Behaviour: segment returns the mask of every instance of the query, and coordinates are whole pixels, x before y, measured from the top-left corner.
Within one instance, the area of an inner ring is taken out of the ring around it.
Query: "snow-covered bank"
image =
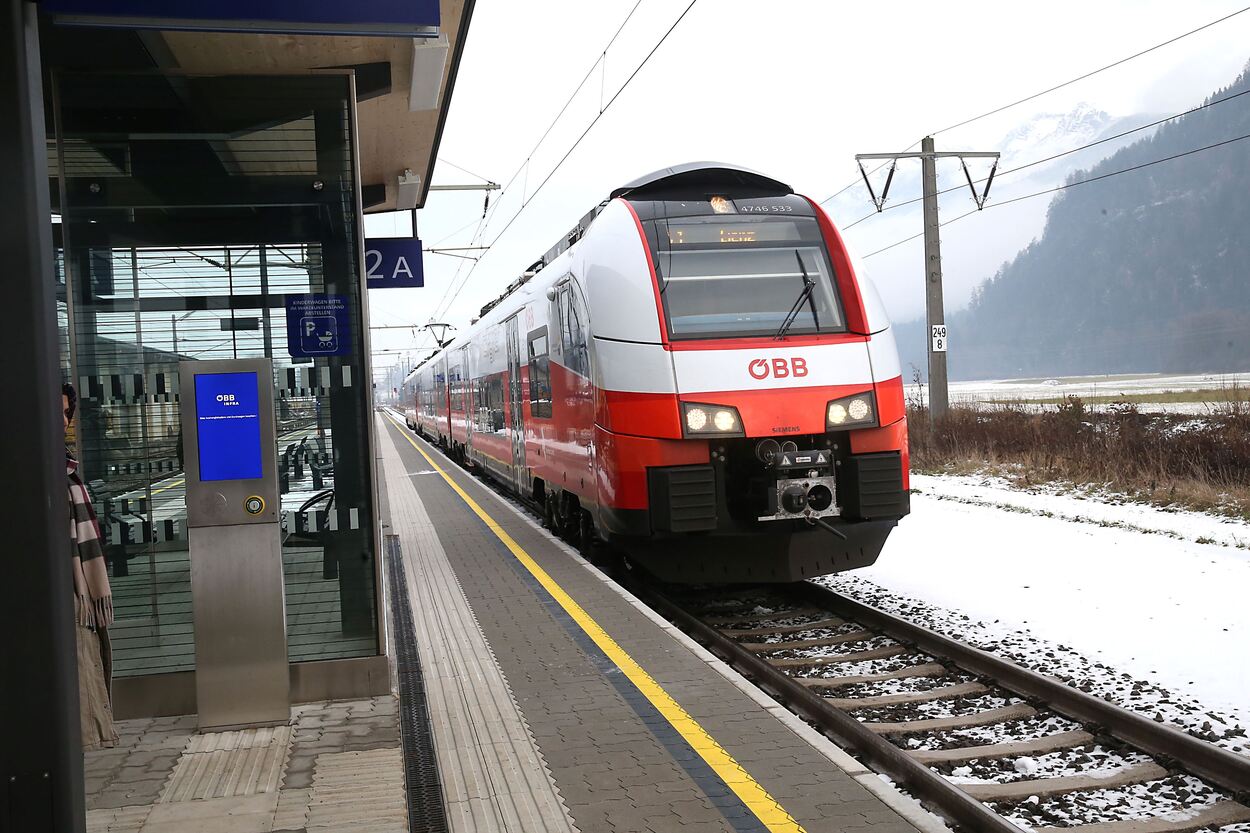
[[[1003,478],[988,476],[931,476],[912,474],[912,487],[921,494],[939,500],[1004,509],[1010,511],[1159,535],[1189,542],[1250,549],[1250,525],[1242,521],[1201,512],[1155,507],[1112,494],[1097,492],[1083,494],[1075,489],[1064,491],[1049,485],[1023,490],[1012,485]]]
[[[1068,496],[1019,492],[983,478],[913,476],[913,514],[899,524],[875,567],[827,579],[833,587],[1044,671],[1078,681],[1082,687],[1146,714],[1180,724],[1231,749],[1250,754],[1250,743],[1235,725],[1250,727],[1250,549],[1250,525],[1194,513],[1165,511],[1135,504],[1113,505]]]

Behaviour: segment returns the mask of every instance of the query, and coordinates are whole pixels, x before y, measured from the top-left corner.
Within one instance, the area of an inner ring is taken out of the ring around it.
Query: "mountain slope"
[[[1147,371],[1212,371],[1250,367],[1250,139],[1060,192],[1049,207],[1044,234],[977,289],[967,310],[948,316],[951,334],[950,368],[953,378]],[[1250,133],[1250,95],[1168,123],[1086,171],[1071,175],[1069,182],[1089,180]],[[914,324],[899,327],[904,363],[924,364],[924,327]],[[1212,101],[1250,90],[1250,67],[1231,86],[1212,95]]]

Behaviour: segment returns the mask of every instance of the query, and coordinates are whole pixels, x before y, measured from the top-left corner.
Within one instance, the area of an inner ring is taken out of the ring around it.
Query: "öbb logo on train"
[[[773,378],[801,378],[809,374],[806,359],[798,356],[789,359],[777,358],[771,360],[763,359],[752,360],[748,365],[748,373],[757,380],[763,380],[771,374]]]

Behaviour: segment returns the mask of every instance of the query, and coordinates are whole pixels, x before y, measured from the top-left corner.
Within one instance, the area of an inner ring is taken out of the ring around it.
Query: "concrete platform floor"
[[[294,706],[291,726],[205,734],[195,733],[195,716],[120,721],[118,747],[85,753],[88,833],[265,833],[269,831],[366,831],[373,833],[408,833],[403,763],[394,695],[369,699]]]

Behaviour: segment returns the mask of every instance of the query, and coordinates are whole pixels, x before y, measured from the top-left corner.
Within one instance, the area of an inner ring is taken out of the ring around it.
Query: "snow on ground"
[[[1084,824],[1133,820],[1158,816],[1177,821],[1191,818],[1204,809],[1218,802],[1223,796],[1199,780],[1185,775],[1172,775],[1163,779],[1117,788],[1054,796],[1044,799],[1032,797],[1021,802],[1006,802],[990,803],[991,808],[1019,824],[1029,828],[1050,827],[1071,827]]]
[[[1153,759],[1144,754],[1116,749],[1107,749],[1097,744],[1071,749],[1064,749],[1035,756],[980,759],[969,763],[939,765],[939,770],[954,782],[962,784],[1003,784],[1044,778],[1082,775],[1088,777],[1109,777],[1136,765],[1153,763]]]
[[[1228,748],[1250,755],[1250,742],[1238,726],[1250,728],[1250,549],[1250,525],[1193,513],[1165,511],[1135,504],[1110,505],[1063,495],[1022,493],[985,478],[913,476],[912,514],[899,524],[874,567],[823,579],[836,589],[1052,675],[1072,680],[1085,689],[1145,714],[1181,725]]]
[[[1250,526],[1242,521],[1199,512],[1157,507],[1136,502],[1122,496],[1099,491],[1089,493],[1047,485],[1021,490],[1002,478],[982,476],[929,476],[912,474],[912,488],[939,500],[992,507],[1042,516],[1154,534],[1194,543],[1217,544],[1250,550]]]

